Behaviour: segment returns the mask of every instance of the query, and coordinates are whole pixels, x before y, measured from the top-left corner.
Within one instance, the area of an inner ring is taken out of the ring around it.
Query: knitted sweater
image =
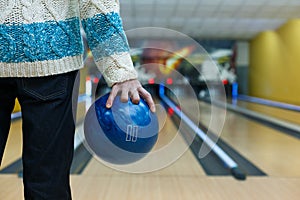
[[[0,0],[0,77],[28,77],[45,76],[63,73],[79,69],[83,66],[83,46],[80,31],[80,21],[86,33],[88,44],[92,51],[96,64],[110,86],[115,83],[137,78],[137,74],[133,67],[129,52],[128,42],[123,29],[121,19],[119,13],[119,4],[118,0]]]

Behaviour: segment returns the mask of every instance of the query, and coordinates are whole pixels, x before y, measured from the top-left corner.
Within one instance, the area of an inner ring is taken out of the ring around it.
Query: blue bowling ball
[[[107,162],[115,164],[127,164],[138,161],[149,153],[157,141],[159,128],[157,116],[153,113],[150,110],[147,103],[142,98],[138,104],[133,104],[130,99],[125,103],[121,102],[120,96],[117,96],[114,101],[113,106],[109,109],[106,108],[106,102],[109,96],[109,93],[96,100],[87,113],[84,126],[85,139],[91,151],[99,158]]]

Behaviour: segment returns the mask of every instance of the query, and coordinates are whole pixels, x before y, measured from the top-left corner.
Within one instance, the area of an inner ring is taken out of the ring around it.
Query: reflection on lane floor
[[[284,133],[263,125],[230,111],[227,111],[226,120],[221,134],[221,138],[230,145],[251,161],[257,166],[271,176],[300,176],[300,161],[298,158],[300,150],[300,140],[292,137]],[[200,109],[200,121],[207,127],[211,119],[210,108],[211,105],[200,101],[199,103]],[[214,127],[212,127],[212,131],[214,131]]]
[[[236,105],[240,106],[241,107],[267,115],[273,117],[292,123],[294,123],[300,125],[300,112],[283,109],[269,106],[254,103],[243,101],[238,101],[240,100],[236,101]],[[232,103],[232,101],[228,101],[228,103]],[[235,103],[232,104],[235,105]]]

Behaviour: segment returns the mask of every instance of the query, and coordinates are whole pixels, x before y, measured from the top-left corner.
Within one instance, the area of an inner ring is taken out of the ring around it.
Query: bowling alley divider
[[[180,119],[192,129],[203,141],[218,157],[218,158],[222,160],[228,169],[230,169],[232,176],[239,180],[246,180],[246,174],[241,170],[236,162],[230,157],[212,140],[191,120],[185,115],[183,111],[178,108],[165,94],[165,89],[164,85],[161,84],[159,87],[159,95],[162,101],[167,104],[170,108],[172,108],[175,114],[180,117]]]
[[[285,133],[297,138],[300,138],[300,126],[297,124],[286,121],[267,115],[254,111],[241,107],[233,103],[234,104],[226,104],[226,108],[232,111],[247,117],[251,119],[253,119],[261,123],[277,130],[281,130]],[[216,106],[223,107],[225,106],[223,102],[221,102],[215,101],[214,103]],[[252,100],[254,99],[250,100],[244,96],[242,96],[241,99],[249,101],[254,101]],[[206,102],[210,101],[207,99],[205,99]],[[268,102],[270,101],[266,100],[264,100]]]
[[[246,101],[254,103],[262,104],[264,105],[271,106],[284,109],[300,112],[300,106],[298,106],[290,104],[274,101],[269,100],[255,97],[253,97],[245,95],[237,95],[237,98],[240,100]]]

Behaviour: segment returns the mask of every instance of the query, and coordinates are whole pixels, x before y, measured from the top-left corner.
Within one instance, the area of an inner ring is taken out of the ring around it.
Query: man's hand
[[[144,89],[138,80],[134,79],[135,80],[131,80],[119,83],[114,84],[112,88],[111,92],[106,104],[106,107],[109,108],[111,107],[116,96],[118,93],[122,94],[120,98],[122,102],[126,102],[128,101],[128,97],[130,97],[133,103],[138,104],[140,100],[140,96],[143,97],[148,104],[152,112],[155,112],[155,105],[153,101],[152,97],[150,93]]]

